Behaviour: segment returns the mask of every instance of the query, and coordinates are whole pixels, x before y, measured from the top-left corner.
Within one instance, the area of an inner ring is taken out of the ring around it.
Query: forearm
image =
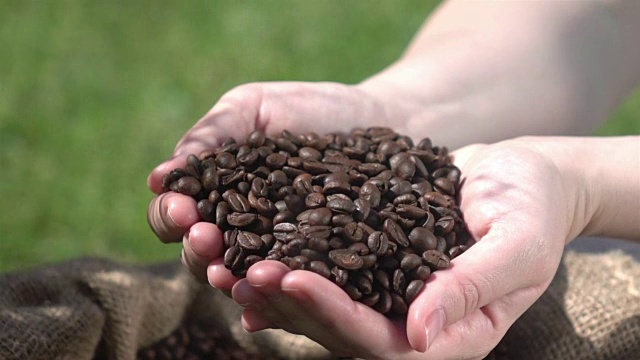
[[[640,76],[640,46],[636,45],[635,38],[640,31],[640,2],[630,0],[625,2],[576,1],[570,2],[534,1],[451,1],[446,3],[427,21],[401,59],[387,69],[358,85],[364,90],[386,102],[388,116],[409,119],[408,127],[430,129],[426,135],[441,143],[456,147],[476,142],[492,142],[520,135],[572,135],[588,133],[608,116],[637,83]]]
[[[535,147],[552,160],[564,176],[564,188],[570,210],[568,214],[573,225],[568,238],[568,242],[578,236],[601,236],[636,240],[640,241],[640,136],[629,136],[627,137],[593,138],[570,137],[566,138],[546,137],[536,137],[524,138],[530,145]]]

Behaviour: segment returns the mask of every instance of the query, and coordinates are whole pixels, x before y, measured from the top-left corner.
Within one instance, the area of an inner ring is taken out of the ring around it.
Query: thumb
[[[423,352],[431,347],[439,333],[449,326],[471,315],[479,309],[519,289],[530,287],[539,284],[540,273],[525,264],[532,264],[529,247],[522,246],[522,241],[494,228],[474,246],[452,261],[448,269],[434,273],[427,282],[425,288],[411,305],[407,320],[407,336],[410,344],[415,350]],[[483,314],[485,320],[495,328],[500,324],[508,322],[508,314],[521,313],[512,309],[501,313]],[[525,308],[531,304],[525,304]]]

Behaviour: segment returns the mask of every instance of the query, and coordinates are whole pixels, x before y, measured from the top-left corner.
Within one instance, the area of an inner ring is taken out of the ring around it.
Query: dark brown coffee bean
[[[264,132],[259,130],[256,130],[249,134],[249,135],[246,140],[247,145],[248,145],[252,147],[257,148],[264,145],[266,138],[266,136]]]
[[[406,283],[405,275],[401,269],[396,269],[393,274],[392,279],[392,289],[396,292],[402,294],[404,294]]]
[[[354,222],[354,220],[352,216],[347,214],[337,214],[332,217],[331,222],[332,225],[340,227],[344,227],[348,224]]]
[[[435,219],[434,215],[430,212],[429,212],[425,215],[427,216],[426,219],[421,226],[432,232],[435,230]]]
[[[411,279],[416,279],[424,281],[430,276],[431,272],[431,270],[429,266],[425,265],[421,265],[409,273]]]
[[[352,169],[351,171],[350,169],[348,173],[349,177],[349,182],[352,184],[360,185],[362,184],[370,178],[366,175],[357,171]]]
[[[303,168],[302,167],[303,159],[299,157],[289,157],[287,161],[287,165],[294,168],[299,169]]]
[[[303,170],[288,166],[284,166],[283,165],[282,170],[289,178],[294,178],[300,175],[308,174]]]
[[[372,162],[368,162],[370,163],[366,163],[360,164],[357,168],[357,170],[361,173],[371,177],[378,175],[381,172],[388,169],[384,164]]]
[[[395,141],[389,140],[385,140],[378,145],[377,149],[377,153],[380,153],[385,155],[389,157],[396,154],[401,151],[401,149]]]
[[[353,201],[345,199],[332,199],[327,202],[327,208],[328,208],[337,213],[341,213],[350,214],[354,213],[356,209],[356,206]]]
[[[382,314],[385,314],[390,311],[390,310],[392,306],[392,301],[391,294],[386,290],[382,289],[380,292],[380,298],[379,300],[374,307],[375,310]]]
[[[422,182],[412,184],[412,190],[414,194],[418,197],[420,197],[424,195],[429,192],[433,191],[432,185],[427,181],[420,181]]]
[[[412,190],[410,182],[405,180],[400,180],[395,183],[395,185],[393,185],[389,188],[388,195],[392,199],[398,196],[405,194],[410,194]]]
[[[309,214],[308,221],[309,225],[315,226],[316,225],[328,225],[331,223],[332,213],[330,209],[322,207],[324,208],[319,208],[314,210]]]
[[[264,166],[258,166],[252,173],[256,176],[265,179],[267,178],[271,171],[268,167]]]
[[[236,188],[240,194],[244,195],[246,197],[250,192],[250,185],[249,183],[245,181],[240,181],[236,187]]]
[[[413,177],[415,173],[416,167],[414,162],[409,159],[404,159],[406,160],[401,161],[395,169],[396,176],[397,176],[405,180],[411,180]]]
[[[436,190],[442,193],[446,194],[450,196],[454,196],[455,194],[455,187],[453,183],[447,178],[441,177],[442,178],[438,178],[434,179],[433,186]]]
[[[259,236],[251,232],[244,231],[240,231],[237,236],[237,243],[243,250],[250,251],[259,250],[265,245]]]
[[[243,168],[238,168],[234,170],[230,174],[222,176],[222,185],[228,185],[242,180],[246,174],[246,173]]]
[[[258,151],[255,149],[251,149],[248,153],[240,155],[237,156],[236,160],[239,165],[244,166],[251,166],[255,164],[256,162],[260,157]]]
[[[270,199],[264,198],[259,198],[256,202],[255,206],[254,206],[259,213],[264,216],[269,218],[273,218],[278,211],[274,203],[269,200]]]
[[[292,183],[292,185],[296,192],[298,196],[302,197],[303,200],[308,194],[313,193],[312,180],[312,174],[305,173],[295,177]]]
[[[237,165],[236,159],[234,155],[228,152],[221,152],[216,156],[216,160],[215,160],[218,167],[225,169],[235,169]]]
[[[227,248],[234,246],[236,246],[237,242],[237,236],[240,230],[236,229],[232,229],[234,230],[228,230],[223,233],[223,239],[224,243]]]
[[[408,254],[401,260],[400,265],[402,270],[406,272],[413,270],[422,265],[422,261],[421,257],[415,254]]]
[[[364,221],[369,215],[370,209],[371,211],[371,206],[368,200],[360,198],[358,198],[353,201],[356,209],[354,216],[358,221]]]
[[[228,196],[227,201],[229,205],[233,211],[238,212],[245,213],[250,211],[251,207],[247,198],[242,195],[238,193],[233,193]]]
[[[348,271],[337,266],[335,266],[331,268],[331,274],[330,279],[339,286],[343,286],[347,283],[348,279]]]
[[[284,199],[286,205],[288,210],[297,215],[298,214],[305,210],[304,200],[298,195],[287,195]]]
[[[363,296],[359,301],[365,305],[372,307],[378,302],[380,297],[380,293],[377,291],[373,291],[372,293],[366,296]]]
[[[390,310],[393,314],[398,315],[405,315],[408,311],[408,306],[405,301],[403,297],[399,294],[394,292],[391,292],[392,303],[391,310]]]
[[[408,239],[401,227],[394,221],[390,219],[386,219],[383,224],[383,232],[388,236],[389,240],[393,241],[399,245],[406,247],[410,244]]]
[[[417,198],[412,194],[402,194],[404,195],[397,196],[392,202],[394,206],[403,205],[409,205],[416,206],[417,204]]]
[[[353,222],[351,222],[344,227],[344,236],[347,241],[353,243],[362,241],[363,237],[363,232],[361,228],[357,226],[357,223]]]
[[[273,218],[273,222],[274,226],[280,223],[285,222],[291,222],[295,220],[295,215],[291,212],[287,210],[283,211],[281,211],[276,214]]]
[[[388,240],[387,235],[379,231],[375,231],[369,235],[367,241],[367,245],[371,253],[373,253],[379,256],[383,256],[387,253],[388,247]]]
[[[228,224],[227,220],[227,216],[231,213],[231,210],[227,202],[223,201],[220,201],[217,206],[216,209],[216,220],[215,224],[220,228],[225,231],[225,228]]]
[[[300,254],[307,257],[311,261],[318,261],[329,262],[329,260],[326,252],[322,253],[308,248],[305,248],[300,251]]]
[[[304,249],[306,246],[307,241],[303,239],[298,238],[293,240],[292,240],[284,245],[283,244],[282,251],[286,256],[293,257],[299,255],[302,249]]]
[[[448,208],[451,208],[455,206],[455,202],[453,198],[447,195],[442,194],[437,192],[427,192],[423,197],[427,200],[429,204],[436,206],[440,206]]]
[[[397,206],[396,211],[397,214],[405,218],[412,219],[420,219],[426,215],[427,211],[416,206],[401,204]]]
[[[368,245],[362,242],[357,242],[348,246],[348,249],[356,251],[356,253],[362,257],[368,255],[370,251],[369,250]]]
[[[373,181],[369,180],[362,185],[359,192],[359,197],[368,201],[371,207],[375,208],[380,205],[381,195],[380,191]]]
[[[264,234],[260,236],[260,237],[263,242],[266,249],[272,249],[276,241],[275,237],[271,234]]]
[[[292,142],[293,138],[289,138],[279,137],[275,139],[275,143],[280,150],[283,150],[290,153],[295,153],[298,151],[298,147]]]
[[[349,194],[351,191],[351,186],[349,182],[347,181],[331,181],[324,184],[323,191],[324,195],[339,194]]]
[[[396,133],[390,128],[386,127],[371,127],[366,130],[366,136],[371,139],[373,143],[378,143],[385,140],[392,140],[396,137]]]
[[[317,149],[310,147],[303,147],[298,150],[298,156],[304,160],[309,160],[320,161],[322,158],[322,154]]]
[[[314,238],[318,238],[327,239],[332,234],[332,230],[329,226],[318,225],[314,226],[299,227],[302,234],[308,239]]]
[[[319,161],[315,160],[303,160],[302,165],[303,169],[311,174],[316,175],[326,173],[328,170],[325,164]]]
[[[369,254],[361,256],[363,263],[362,269],[371,269],[375,266],[377,262],[377,258],[378,258],[376,254],[369,253]]]
[[[289,263],[289,267],[293,270],[304,270],[308,269],[310,261],[307,257],[302,255],[299,255],[292,258]]]
[[[411,304],[413,301],[424,287],[424,281],[420,280],[412,280],[407,286],[405,292],[405,296],[404,298],[407,304]]]
[[[315,192],[308,194],[305,199],[305,204],[307,208],[311,208],[312,209],[324,207],[326,204],[326,199],[324,195],[318,192]]]
[[[288,180],[286,175],[283,171],[279,170],[275,170],[269,174],[267,178],[267,181],[274,190],[277,190],[284,186],[288,185]]]
[[[201,189],[201,185],[199,181],[195,178],[191,176],[185,176],[180,178],[177,182],[177,192],[190,196],[194,196],[198,194]]]
[[[309,266],[309,270],[316,273],[325,278],[330,278],[331,274],[331,272],[329,268],[324,262],[320,261],[312,261]]]
[[[430,250],[423,252],[422,257],[424,264],[429,266],[433,270],[439,270],[447,268],[449,266],[450,260],[448,256],[439,251],[435,250]]]
[[[356,275],[352,280],[353,285],[364,295],[366,295],[371,294],[373,289],[371,280],[365,277],[360,275]]]
[[[458,245],[457,240],[457,233],[454,231],[452,231],[450,232],[444,236],[447,244],[447,249],[449,249]]]
[[[327,253],[329,250],[329,242],[327,239],[319,238],[310,238],[308,242],[307,246],[311,249],[318,252]]]
[[[454,246],[449,249],[448,254],[451,260],[457,257],[463,253],[465,250],[466,252],[467,246],[465,245],[457,245],[459,246]]]
[[[274,232],[281,232],[286,233],[295,232],[298,230],[298,226],[294,223],[288,222],[280,222],[282,223],[275,224],[273,228]]]
[[[437,239],[433,233],[427,229],[422,227],[415,227],[410,233],[408,237],[409,240],[414,249],[419,253],[429,250],[435,250],[437,246]]]
[[[334,237],[330,239],[329,240],[329,245],[330,249],[342,249],[346,247],[345,241],[338,237]]]
[[[329,251],[329,258],[337,265],[345,269],[350,270],[357,270],[362,268],[363,262],[362,258],[358,255],[355,251],[347,249],[338,249]]]
[[[217,189],[219,185],[220,181],[220,179],[216,170],[215,167],[211,167],[213,168],[208,168],[204,170],[201,180],[202,180],[202,185],[205,189],[209,191]]]
[[[263,179],[259,177],[258,177],[254,179],[253,180],[251,186],[251,192],[257,197],[267,197],[269,194],[269,188],[267,182]]]
[[[340,287],[349,295],[349,296],[352,300],[356,301],[362,298],[362,294],[358,288],[348,282],[345,283],[345,284]]]
[[[259,235],[261,235],[272,232],[273,226],[272,219],[258,214],[256,221],[248,227],[246,229]]]
[[[437,234],[444,235],[450,233],[453,228],[455,224],[455,220],[450,216],[443,216],[436,222],[435,227],[435,231]]]
[[[436,236],[437,242],[436,250],[442,253],[445,253],[447,248],[447,245],[446,240],[444,237],[440,236]]]
[[[280,169],[282,169],[285,165],[287,161],[287,157],[279,153],[271,153],[266,157],[265,162],[266,166],[273,170]]]
[[[231,270],[240,270],[243,266],[245,256],[243,250],[238,246],[233,246],[225,251],[223,260],[225,267]]]
[[[253,213],[247,213],[233,212],[227,216],[227,221],[229,225],[237,227],[245,227],[250,225],[254,223],[258,219],[258,215]]]
[[[197,211],[200,217],[203,221],[210,222],[215,222],[215,208],[213,204],[206,199],[202,199],[204,200],[200,200],[197,204]]]
[[[291,186],[282,186],[282,187],[278,189],[275,198],[276,201],[283,200],[287,195],[291,195],[296,193],[294,188]],[[284,210],[279,210],[282,211]]]

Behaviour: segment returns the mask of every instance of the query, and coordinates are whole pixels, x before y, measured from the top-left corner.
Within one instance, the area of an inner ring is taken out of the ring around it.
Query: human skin
[[[214,146],[227,136],[242,139],[255,128],[273,134],[282,130],[328,132],[383,124],[417,139],[428,136],[437,144],[454,148],[477,142],[493,142],[519,135],[585,134],[605,118],[636,84],[639,78],[640,50],[632,40],[638,32],[639,2],[476,2],[450,1],[441,7],[425,25],[403,56],[388,68],[357,85],[330,83],[258,83],[243,85],[228,92],[180,141],[172,157],[152,171],[148,180],[151,191],[160,194],[162,174],[185,164],[186,156]],[[320,335],[330,327],[332,318],[313,318],[321,314],[332,316],[352,308],[334,291],[335,298],[314,302],[312,297],[302,301],[315,313],[298,313],[295,307],[269,302],[257,312],[252,305],[246,309],[243,321],[248,330],[254,331],[269,326],[277,326],[309,336],[331,349],[369,355],[415,355],[411,349],[422,350],[427,346],[424,322],[435,306],[444,308],[446,327],[437,338],[431,329],[430,351],[465,342],[465,358],[480,356],[545,289],[553,275],[564,243],[579,233],[567,232],[568,221],[559,213],[544,239],[533,244],[550,245],[546,252],[529,250],[522,255],[546,257],[547,267],[522,269],[522,263],[488,263],[479,260],[496,241],[485,241],[455,261],[451,270],[434,275],[424,292],[436,294],[441,303],[430,302],[419,297],[412,306],[407,324],[386,322],[370,310],[362,310],[377,331],[363,341],[346,335],[341,343],[332,343]],[[239,282],[221,264],[222,241],[220,231],[212,224],[199,222],[193,199],[175,193],[156,195],[149,206],[148,217],[151,227],[163,242],[182,241],[184,263],[196,277],[228,292],[232,289],[236,300],[245,306],[268,298],[263,295],[275,290],[275,298],[289,299],[279,286],[294,286],[311,276],[311,284],[324,288],[311,274],[288,271],[278,264],[264,262],[252,268],[247,279]],[[480,274],[488,274],[476,285],[462,285],[452,294],[438,288],[438,279],[454,278],[464,284],[465,269],[472,269],[474,258]],[[467,221],[476,222],[474,235],[476,239],[505,237],[511,233],[493,235],[481,216],[491,208],[486,204],[476,219],[472,208],[463,207]],[[530,166],[549,166],[536,151],[535,144],[547,140],[537,139],[527,150],[514,143]],[[534,228],[532,212],[525,208],[517,219],[515,210],[508,218]],[[557,188],[569,172],[542,178],[549,182],[542,194]],[[584,233],[595,234],[603,227],[589,222]],[[635,229],[631,220],[616,228],[618,232]],[[473,147],[456,152],[457,162],[461,162],[469,152]],[[278,310],[283,323],[274,323],[268,314]],[[597,212],[612,217],[602,223],[621,219],[599,207]],[[474,186],[469,180],[465,197],[472,200]],[[517,256],[518,249],[507,246],[500,251]],[[475,194],[477,207],[485,200],[488,195]],[[303,315],[305,319],[294,328],[291,320]],[[530,270],[539,270],[535,279],[525,277]],[[465,295],[461,306],[460,290]],[[390,345],[382,350],[377,344]]]

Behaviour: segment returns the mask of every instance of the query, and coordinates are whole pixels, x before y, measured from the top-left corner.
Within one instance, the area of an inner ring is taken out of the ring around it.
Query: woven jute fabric
[[[141,266],[125,265],[102,259],[82,259],[29,270],[0,275],[0,359],[135,359],[137,350],[161,340],[183,323],[196,323],[204,327],[219,329],[248,352],[276,359],[324,359],[333,357],[325,349],[305,337],[272,330],[249,334],[243,331],[239,321],[241,309],[220,292],[197,283],[176,263]],[[640,265],[627,255],[616,251],[598,255],[567,252],[557,274],[548,290],[511,328],[500,345],[510,359],[640,359]]]

